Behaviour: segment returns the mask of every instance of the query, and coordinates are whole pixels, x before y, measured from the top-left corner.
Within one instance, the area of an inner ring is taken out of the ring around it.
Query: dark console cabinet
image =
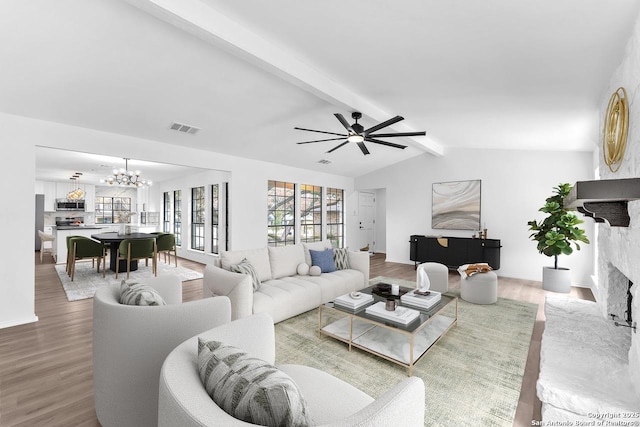
[[[445,265],[451,269],[456,269],[461,265],[471,263],[486,262],[495,270],[500,269],[500,240],[494,239],[481,239],[450,237],[430,237],[419,235],[412,235],[410,238],[410,258],[416,264],[424,262],[437,262]]]

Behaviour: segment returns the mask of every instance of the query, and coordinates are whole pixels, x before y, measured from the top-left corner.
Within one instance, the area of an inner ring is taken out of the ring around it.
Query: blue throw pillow
[[[312,262],[312,265],[320,267],[322,273],[327,273],[336,271],[336,266],[335,266],[333,249],[326,249],[328,250],[321,251],[309,250]]]

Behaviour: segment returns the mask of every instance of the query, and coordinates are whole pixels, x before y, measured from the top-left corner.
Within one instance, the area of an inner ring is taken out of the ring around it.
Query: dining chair
[[[40,256],[40,262],[43,263],[43,255],[45,252],[51,254],[55,261],[54,251],[55,239],[53,235],[46,233],[38,229],[38,235],[41,241]],[[45,248],[45,242],[51,242],[51,248]]]
[[[127,280],[130,275],[130,265],[131,261],[144,259],[147,266],[148,266],[148,260],[152,258],[152,270],[155,276],[157,276],[157,253],[156,238],[149,238],[147,239],[124,239],[119,245],[117,253],[116,274],[116,279],[118,276],[120,264],[120,260],[126,260],[127,268]]]
[[[166,264],[168,256],[168,263],[171,264],[171,253],[173,250],[175,261],[175,265],[177,268],[177,251],[175,241],[175,235],[171,233],[157,233],[157,237],[156,241],[158,254],[164,254],[164,260]]]
[[[73,254],[73,250],[72,239],[76,238],[85,239],[90,239],[89,237],[77,235],[67,235],[66,238],[67,255],[66,260],[66,271],[69,276],[71,276],[71,262]],[[95,259],[92,259],[92,268],[95,264]]]
[[[70,239],[71,248],[70,265],[70,271],[71,281],[74,280],[76,261],[84,259],[91,259],[97,261],[97,271],[99,274],[101,262],[103,266],[102,272],[104,278],[106,273],[106,251],[105,247],[102,243],[83,236],[77,236]]]

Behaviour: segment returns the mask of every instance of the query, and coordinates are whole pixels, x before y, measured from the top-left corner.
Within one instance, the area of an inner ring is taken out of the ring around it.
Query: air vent
[[[330,164],[331,162],[332,161],[325,159],[321,159],[323,160],[319,160],[318,163],[323,164]]]
[[[200,129],[196,127],[176,122],[173,122],[170,127],[170,129],[185,133],[192,134],[193,134],[197,133]]]

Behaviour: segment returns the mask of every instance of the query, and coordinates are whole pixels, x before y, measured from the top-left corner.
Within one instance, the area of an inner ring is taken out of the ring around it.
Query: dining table
[[[151,238],[156,239],[158,235],[154,234],[137,232],[128,234],[120,234],[117,232],[107,232],[90,235],[92,238],[110,246],[110,264],[109,268],[116,273],[117,256],[118,248],[121,242],[125,240],[147,239]],[[118,270],[121,272],[127,272],[127,260],[122,259]],[[129,271],[136,271],[138,268],[138,260],[131,260]]]

